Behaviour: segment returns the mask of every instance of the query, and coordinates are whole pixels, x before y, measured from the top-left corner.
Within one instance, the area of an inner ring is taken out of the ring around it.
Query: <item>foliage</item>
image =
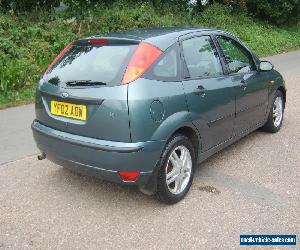
[[[248,1],[247,6],[250,12],[254,14],[258,17],[265,19],[277,24],[292,23],[294,23],[299,22],[300,16],[300,1],[298,0],[250,0],[252,1]]]
[[[299,22],[300,18],[300,0],[217,0],[217,2],[225,4],[231,6],[235,9],[237,9],[241,11],[250,13],[255,16],[259,18],[263,19],[275,24],[286,24],[295,23]]]
[[[83,15],[74,9],[69,9],[61,13],[57,13],[40,10],[17,15],[13,13],[0,13],[0,106],[8,102],[32,99],[36,82],[46,69],[51,60],[70,42],[81,36],[92,35],[137,28],[172,26],[180,26],[217,27],[228,31],[238,36],[257,52],[259,56],[277,53],[293,48],[300,47],[300,24],[288,27],[277,27],[255,19],[245,14],[233,11],[231,7],[217,4],[208,7],[199,15],[190,15],[184,10],[175,12],[172,8],[162,6],[161,11],[157,11],[152,4],[142,3],[133,5],[128,3],[118,1],[108,7],[104,4],[91,8],[86,9]]]
[[[5,9],[9,9],[15,11],[30,11],[32,10],[41,8],[41,7],[50,9],[51,8],[59,5],[60,1],[61,0],[0,0],[0,6]]]
[[[71,9],[84,16],[86,9],[96,8],[99,6],[110,6],[116,3],[128,3],[132,5],[149,4],[153,6],[158,12],[166,8],[175,11],[179,10],[182,11],[186,11],[192,5],[189,3],[194,3],[193,11],[198,14],[202,12],[208,5],[215,3],[219,3],[231,6],[234,9],[247,13],[276,24],[282,24],[297,23],[300,18],[300,0],[205,0],[207,1],[198,0],[124,0],[62,0],[0,0],[0,7],[1,7],[7,10],[12,10],[15,12],[20,12],[36,10],[42,8],[49,10],[60,5],[60,3],[64,3]]]

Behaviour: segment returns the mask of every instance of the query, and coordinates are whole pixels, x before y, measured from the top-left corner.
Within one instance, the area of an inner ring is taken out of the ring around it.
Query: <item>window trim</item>
[[[179,44],[180,49],[181,65],[182,81],[196,80],[207,79],[219,78],[223,77],[227,75],[227,70],[226,66],[223,62],[223,59],[218,48],[215,43],[214,38],[212,34],[206,34],[208,33],[204,34],[192,34],[191,36],[185,37],[180,39]],[[192,78],[190,75],[186,62],[184,55],[183,49],[182,42],[187,40],[197,38],[202,37],[205,36],[210,38],[215,49],[218,55],[222,70],[222,74],[221,75],[211,76],[203,76]]]
[[[250,50],[239,41],[233,37],[227,34],[222,33],[220,34],[219,35],[218,33],[213,35],[215,42],[221,55],[222,59],[222,60],[226,66],[226,74],[229,76],[245,75],[245,74],[258,72],[258,68],[257,61]],[[245,73],[241,72],[231,73],[230,72],[228,64],[225,59],[225,55],[223,50],[218,40],[218,37],[224,37],[228,39],[230,39],[237,43],[240,46],[249,54],[251,59],[253,62],[255,69]]]

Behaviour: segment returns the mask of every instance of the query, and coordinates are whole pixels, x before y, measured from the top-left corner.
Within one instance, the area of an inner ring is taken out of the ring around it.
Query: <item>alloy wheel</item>
[[[186,147],[181,145],[182,146],[177,146],[172,152],[169,157],[166,167],[166,183],[169,191],[173,194],[180,194],[187,187],[191,177],[192,169],[192,160],[190,151]]]
[[[273,106],[273,118],[274,126],[276,127],[280,126],[283,116],[283,103],[282,98],[278,96],[275,100]]]

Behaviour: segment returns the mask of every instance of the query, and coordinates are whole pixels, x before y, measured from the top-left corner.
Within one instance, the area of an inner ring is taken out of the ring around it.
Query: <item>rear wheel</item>
[[[189,139],[185,136],[181,135],[175,135],[168,143],[162,155],[161,166],[159,171],[158,180],[157,195],[158,199],[169,204],[173,204],[181,200],[187,193],[192,183],[193,178],[193,174],[195,162],[195,154],[193,146]]]
[[[262,127],[263,129],[264,130],[268,132],[274,133],[280,130],[281,126],[282,126],[284,110],[285,105],[283,96],[282,92],[278,90],[275,94],[271,108],[270,112],[269,113],[268,119],[264,126]]]

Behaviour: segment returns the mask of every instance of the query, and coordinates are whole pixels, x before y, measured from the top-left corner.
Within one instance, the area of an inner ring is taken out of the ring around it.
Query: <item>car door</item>
[[[236,116],[234,128],[234,134],[240,134],[256,126],[263,121],[266,113],[268,98],[268,84],[258,70],[252,55],[246,48],[233,38],[223,35],[218,35],[217,40],[226,63],[229,76],[230,76],[235,88],[236,104]]]
[[[210,35],[203,35],[195,37],[186,38],[181,41],[183,72],[184,77],[183,81],[183,85],[186,97],[188,108],[190,112],[192,121],[200,133],[202,145],[202,151],[205,151],[228,140],[232,137],[234,120],[235,104],[235,99],[233,86],[231,80],[224,74],[223,69],[218,52]]]

